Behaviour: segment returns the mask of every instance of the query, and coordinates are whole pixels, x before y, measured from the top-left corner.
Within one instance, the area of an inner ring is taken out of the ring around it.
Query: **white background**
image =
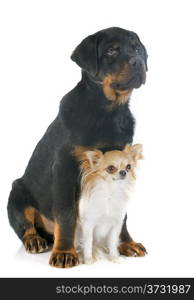
[[[170,276],[179,277],[194,276],[194,261],[193,257],[194,241],[194,145],[193,141],[194,113],[194,97],[193,86],[194,74],[193,10],[192,1],[139,0],[131,1],[100,0],[96,1],[87,0],[79,1],[20,0],[14,1],[0,1],[0,112],[1,150],[0,159],[1,192],[0,201],[0,277],[42,277],[141,277]],[[132,93],[131,108],[137,121],[136,132],[134,142],[144,143],[145,160],[141,164],[135,192],[128,211],[129,216],[128,225],[129,231],[135,240],[144,244],[149,252],[146,258],[126,258],[119,264],[103,261],[90,266],[84,265],[67,270],[51,268],[48,263],[50,253],[36,255],[26,254],[20,241],[8,224],[6,207],[12,181],[22,175],[32,152],[36,144],[58,112],[59,102],[64,94],[74,87],[80,78],[80,68],[69,59],[74,48],[84,37],[97,31],[112,26],[118,26],[137,32],[148,51],[149,57],[148,63],[149,71],[146,85]]]

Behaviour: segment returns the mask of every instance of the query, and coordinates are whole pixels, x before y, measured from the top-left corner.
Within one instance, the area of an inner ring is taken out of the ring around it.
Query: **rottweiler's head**
[[[147,52],[136,33],[117,27],[114,27],[105,29],[87,37],[77,46],[70,58],[77,63],[83,70],[87,72],[89,78],[94,81],[101,84],[105,95],[107,99],[121,103],[125,103],[128,99],[133,89],[138,88],[145,83],[147,68]]]

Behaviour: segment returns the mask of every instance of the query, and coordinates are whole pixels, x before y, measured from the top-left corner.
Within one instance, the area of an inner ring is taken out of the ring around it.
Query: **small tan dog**
[[[119,237],[124,217],[126,213],[128,201],[130,197],[130,192],[136,178],[135,171],[138,160],[143,158],[141,144],[134,145],[127,145],[123,151],[109,151],[104,154],[100,151],[95,149],[87,149],[83,147],[78,147],[74,153],[80,163],[81,177],[81,192],[78,209],[78,219],[76,231],[76,244],[78,248],[81,248],[84,263],[92,263],[94,260],[94,249],[106,249],[108,254],[109,259],[115,261],[119,256]]]

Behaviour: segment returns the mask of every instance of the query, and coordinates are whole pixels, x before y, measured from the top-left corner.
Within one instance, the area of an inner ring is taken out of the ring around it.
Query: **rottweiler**
[[[8,203],[8,215],[10,224],[23,243],[27,251],[31,253],[40,253],[46,251],[53,244],[52,252],[49,263],[53,266],[63,268],[72,267],[79,263],[78,255],[74,245],[74,237],[78,212],[78,204],[80,192],[80,179],[79,164],[74,155],[75,149],[80,146],[97,148],[104,152],[117,149],[122,150],[126,144],[132,143],[134,133],[135,121],[129,108],[129,101],[132,91],[145,83],[147,68],[147,51],[136,33],[117,27],[113,27],[99,31],[85,38],[76,48],[70,58],[82,68],[82,78],[75,88],[65,95],[61,100],[58,115],[48,128],[46,132],[35,148],[23,176],[13,182]],[[127,213],[123,221],[118,248],[121,254],[128,256],[143,256],[146,252],[145,248],[133,240],[129,234],[126,225]]]

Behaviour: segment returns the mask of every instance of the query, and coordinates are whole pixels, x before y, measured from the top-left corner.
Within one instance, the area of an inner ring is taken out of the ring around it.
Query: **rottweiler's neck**
[[[100,79],[92,77],[89,73],[83,70],[82,71],[82,75],[81,84],[85,86],[91,95],[96,95],[94,96],[98,98],[98,102],[99,104],[99,99],[101,99],[101,102],[104,103],[105,107],[108,107],[108,109],[114,110],[118,108],[119,106],[128,105],[130,97],[132,90],[128,91],[119,92],[114,90],[110,85],[109,82],[106,82],[106,78],[105,76],[105,80],[101,81]]]
[[[101,92],[101,97],[104,97],[106,101],[107,100],[103,92],[102,88],[102,84],[100,80],[96,79],[93,77],[87,72],[83,70],[82,71],[82,77],[81,82],[87,86],[90,90],[92,92],[99,92],[97,93]]]
[[[82,101],[82,105],[84,105],[83,103],[84,101],[86,106],[92,104],[92,109],[96,111],[107,113],[108,110],[110,112],[116,110],[119,108],[117,105],[113,105],[114,103],[106,98],[104,93],[103,90],[102,85],[100,81],[96,80],[86,72],[87,71],[82,70],[82,77],[80,83],[80,87],[84,95],[83,94]]]

